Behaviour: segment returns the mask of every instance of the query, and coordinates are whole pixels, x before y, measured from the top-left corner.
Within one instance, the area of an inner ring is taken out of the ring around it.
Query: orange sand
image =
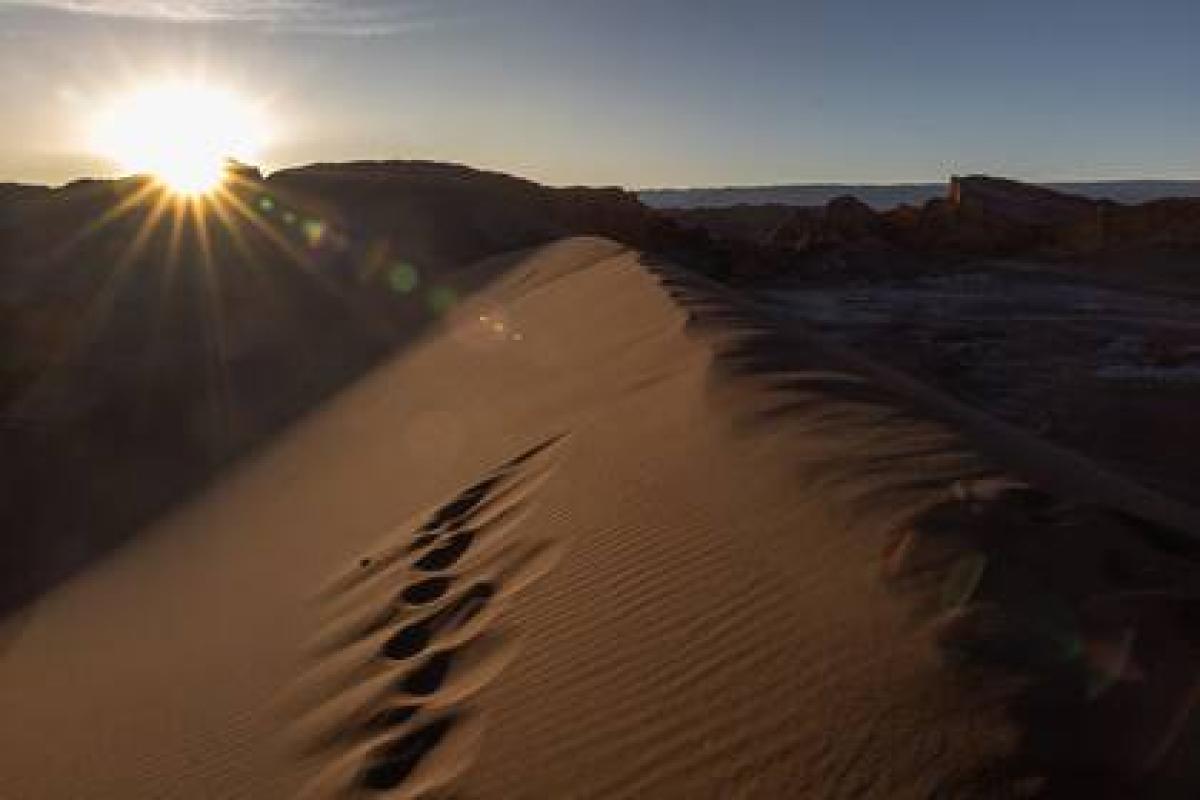
[[[920,398],[842,353],[801,343],[716,292],[604,239],[573,239],[479,269],[508,270],[453,311],[439,329],[318,410],[189,504],[0,628],[0,796],[7,798],[212,798],[460,796],[506,798],[1019,796],[1041,790],[1194,795],[1198,645],[1186,587],[1199,585],[1193,563],[1147,542],[1147,530],[1186,543],[1191,512],[1068,461]]]

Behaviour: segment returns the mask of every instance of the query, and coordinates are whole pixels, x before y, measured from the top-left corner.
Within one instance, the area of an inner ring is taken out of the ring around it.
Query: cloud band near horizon
[[[0,0],[0,9],[33,9],[79,16],[177,24],[252,24],[270,31],[351,36],[387,36],[406,32],[434,24],[412,2],[398,3],[376,0],[43,0]]]

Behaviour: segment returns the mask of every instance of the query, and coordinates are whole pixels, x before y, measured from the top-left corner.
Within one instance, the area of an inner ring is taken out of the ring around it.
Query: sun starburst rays
[[[212,422],[223,436],[234,436],[237,414],[231,376],[229,294],[221,275],[252,277],[257,307],[272,299],[265,262],[289,267],[344,303],[342,293],[318,274],[312,253],[301,242],[290,239],[282,222],[263,218],[247,200],[267,193],[264,183],[239,173],[208,195],[180,194],[151,179],[116,185],[114,198],[73,236],[53,249],[53,263],[74,266],[103,253],[110,253],[74,331],[19,402],[32,407],[63,391],[60,382],[79,372],[75,369],[111,331],[116,305],[131,292],[152,290],[139,372],[148,380],[164,365],[163,358],[172,351],[182,315],[197,314],[204,356],[204,389]],[[213,241],[218,235],[224,244],[218,254]]]
[[[187,80],[172,79],[143,85],[114,95],[102,104],[92,121],[89,135],[91,147],[125,172],[149,175],[171,192],[180,195],[199,195],[211,193],[227,179],[227,160],[251,161],[257,157],[266,140],[268,127],[262,108],[232,92],[197,79]]]

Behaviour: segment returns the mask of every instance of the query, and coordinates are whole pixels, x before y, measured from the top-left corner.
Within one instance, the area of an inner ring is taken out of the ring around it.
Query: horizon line
[[[906,188],[946,186],[952,178],[977,176],[999,178],[1037,185],[1126,184],[1148,183],[1169,184],[1200,184],[1200,177],[1149,177],[1127,178],[1100,177],[1088,178],[1030,178],[998,173],[963,171],[949,174],[941,178],[878,181],[866,180],[784,180],[772,183],[744,183],[636,186],[624,183],[602,182],[585,183],[573,182],[544,182],[529,178],[517,172],[495,167],[475,165],[462,161],[413,158],[323,160],[281,165],[271,170],[256,164],[245,165],[261,170],[265,180],[280,172],[323,165],[345,165],[369,163],[388,164],[422,163],[464,167],[482,172],[500,173],[556,188],[587,187],[601,188],[618,187],[632,193],[720,191],[747,191],[789,188]],[[81,181],[117,181],[140,177],[137,173],[114,175],[81,174],[56,183],[0,178],[0,185],[36,187],[59,189]]]

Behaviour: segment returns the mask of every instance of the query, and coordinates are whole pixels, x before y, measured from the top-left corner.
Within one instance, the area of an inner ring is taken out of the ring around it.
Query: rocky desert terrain
[[[944,194],[919,207],[903,205],[879,212],[853,197],[836,198],[822,207],[730,206],[666,211],[687,231],[701,230],[728,253],[730,279],[752,287],[783,316],[801,319],[834,338],[938,386],[973,405],[1103,461],[1143,481],[1184,498],[1195,497],[1194,475],[1200,474],[1200,441],[1188,420],[1200,401],[1200,200],[1173,197],[1129,206],[999,179],[978,176],[951,179]]]

